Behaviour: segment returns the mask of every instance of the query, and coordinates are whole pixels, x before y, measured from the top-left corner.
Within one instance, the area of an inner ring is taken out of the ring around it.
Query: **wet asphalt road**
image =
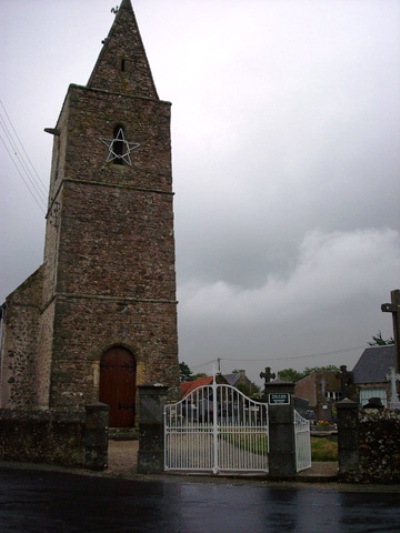
[[[64,473],[7,469],[0,469],[0,533],[22,532],[29,533],[91,532],[196,533],[257,533],[276,532],[333,533],[400,532],[400,493],[358,493],[323,490],[312,488],[284,488],[277,486],[261,486],[182,482],[142,481],[73,475]]]

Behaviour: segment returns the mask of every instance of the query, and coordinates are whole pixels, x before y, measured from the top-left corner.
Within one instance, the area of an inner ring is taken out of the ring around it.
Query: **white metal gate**
[[[304,418],[295,410],[294,413],[294,431],[295,439],[296,461],[296,468],[297,472],[307,469],[311,467],[311,451],[310,428],[310,421]]]
[[[268,472],[268,405],[253,401],[232,386],[216,384],[215,380],[212,385],[203,386],[193,391],[181,401],[164,407],[165,437],[165,470],[210,471],[217,475],[220,471],[233,472],[243,471],[250,472]]]

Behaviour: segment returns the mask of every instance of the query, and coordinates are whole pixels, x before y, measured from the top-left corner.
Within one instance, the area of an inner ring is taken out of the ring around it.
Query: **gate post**
[[[85,424],[84,441],[83,439],[85,454],[85,467],[92,470],[104,470],[108,465],[108,433],[109,411],[109,406],[99,402],[97,403],[85,406]]]
[[[147,474],[154,474],[164,472],[164,430],[163,409],[166,402],[168,387],[161,384],[156,384],[152,385],[139,385],[139,440],[138,463],[137,469],[138,473]]]
[[[269,477],[284,478],[292,478],[296,476],[296,456],[294,426],[294,383],[282,381],[273,381],[265,384],[265,401],[269,404],[268,408],[269,418],[269,450],[268,454],[269,472]]]
[[[358,407],[357,403],[346,398],[337,403],[338,431],[338,449],[339,477],[341,481],[352,481],[356,480],[359,472],[359,428]]]

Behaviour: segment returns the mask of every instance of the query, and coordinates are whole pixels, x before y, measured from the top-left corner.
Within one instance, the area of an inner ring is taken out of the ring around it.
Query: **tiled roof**
[[[353,369],[353,382],[356,384],[379,383],[387,382],[387,376],[390,367],[395,367],[395,360],[396,356],[395,349],[395,345],[376,346],[365,349],[360,358]]]
[[[211,376],[205,376],[207,377],[202,377],[197,379],[193,381],[189,381],[180,383],[180,393],[182,398],[186,397],[189,394],[195,389],[199,387],[207,385],[211,385],[213,381],[213,377]]]

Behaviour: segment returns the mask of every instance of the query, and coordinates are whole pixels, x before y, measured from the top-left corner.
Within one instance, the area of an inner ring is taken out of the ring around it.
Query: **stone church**
[[[86,86],[70,85],[55,127],[45,129],[54,137],[43,265],[8,297],[2,307],[0,378],[0,409],[28,411],[36,410],[76,411],[86,404],[100,401],[110,406],[109,425],[113,427],[133,427],[137,413],[138,384],[163,383],[177,391],[179,378],[170,127],[170,103],[159,99],[130,0],[123,0]]]

